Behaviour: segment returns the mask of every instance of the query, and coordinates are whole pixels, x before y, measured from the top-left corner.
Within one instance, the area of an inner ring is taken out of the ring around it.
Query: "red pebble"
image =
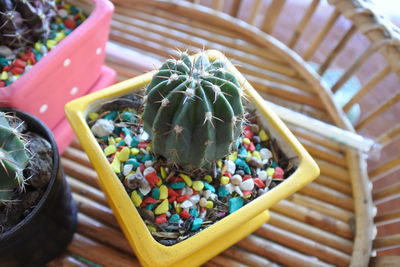
[[[243,195],[251,195],[253,192],[254,191],[242,191]]]
[[[177,202],[181,202],[180,203],[185,201],[186,200],[187,200],[191,197],[188,195],[185,195],[177,197]]]
[[[250,152],[254,152],[255,151],[255,147],[253,142],[252,142],[248,145],[248,149]]]
[[[247,138],[251,140],[253,138],[254,134],[249,130],[244,130],[243,135]]]
[[[22,74],[24,71],[24,69],[19,67],[14,67],[9,71],[14,75]]]
[[[138,144],[138,148],[146,148],[148,144],[147,142],[141,142]]]
[[[181,195],[179,194],[174,190],[173,189],[168,187],[168,196],[172,197],[176,197],[175,198]]]
[[[157,201],[157,200],[151,197],[147,197],[143,199],[142,204],[144,203],[145,204],[156,203]]]
[[[251,176],[247,174],[243,176],[242,179],[244,181],[251,178]]]
[[[247,125],[244,125],[243,128],[245,130],[251,130],[251,126]]]
[[[276,167],[275,170],[273,177],[274,178],[279,179],[283,179],[284,177],[284,172],[282,168],[278,167]]]
[[[262,189],[265,188],[265,184],[264,183],[261,179],[257,178],[254,178],[253,180],[255,184],[257,187]]]
[[[4,66],[2,71],[4,71],[9,72],[11,69],[12,68],[11,65],[7,65],[9,66]]]
[[[142,163],[139,165],[141,173],[143,173],[146,168],[146,166]]]
[[[226,173],[225,171],[223,175],[228,177],[231,178],[232,178],[232,174],[231,173],[226,171]]]
[[[152,172],[148,173],[145,177],[146,179],[149,183],[151,187],[154,187],[160,180],[160,179],[157,174],[156,172]]]
[[[168,180],[171,182],[181,182],[184,180],[182,178],[178,177],[174,177],[176,176],[172,177],[172,178]]]
[[[185,220],[189,218],[191,215],[188,213],[190,212],[188,212],[184,210],[185,211],[181,211],[179,214],[181,218]]]
[[[15,59],[13,63],[14,68],[15,67],[18,67],[24,69],[26,66],[26,62],[25,62],[21,59]]]
[[[76,26],[75,20],[74,22],[72,19],[66,19],[64,20],[64,24],[67,28],[72,29],[74,29]]]
[[[175,201],[176,201],[177,196],[176,198],[176,196],[172,196],[168,198],[168,202],[171,203]]]
[[[156,224],[160,224],[168,222],[167,221],[167,219],[166,214],[162,214],[162,215],[157,216],[155,219]]]
[[[4,81],[0,81],[0,87],[5,87],[5,82]]]

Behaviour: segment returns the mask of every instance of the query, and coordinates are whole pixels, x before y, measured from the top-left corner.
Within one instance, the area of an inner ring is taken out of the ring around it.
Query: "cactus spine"
[[[242,90],[234,75],[226,70],[224,62],[217,60],[211,63],[205,55],[201,55],[195,60],[190,59],[186,53],[182,53],[179,60],[167,60],[153,78],[146,90],[146,103],[143,116],[144,128],[152,138],[152,148],[154,152],[161,155],[188,170],[205,166],[230,154],[232,150],[236,148],[236,141],[241,134],[243,117],[243,108],[241,98]]]
[[[56,14],[54,1],[40,0],[2,0],[0,3],[0,43],[12,49],[16,49],[35,42],[41,39],[47,39],[50,32],[51,21],[55,16]]]
[[[0,111],[0,164],[1,162],[0,171],[0,201],[10,200],[14,190],[19,187],[23,187],[24,181],[23,170],[28,166],[29,160],[28,154],[25,148],[25,143],[17,130],[11,127],[4,113]]]

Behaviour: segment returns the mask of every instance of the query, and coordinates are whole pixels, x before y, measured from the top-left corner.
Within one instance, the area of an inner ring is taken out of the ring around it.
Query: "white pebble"
[[[260,154],[263,159],[269,160],[272,156],[272,154],[270,150],[266,148],[262,148],[260,151]]]
[[[0,48],[0,56],[4,56],[5,57],[13,55],[13,52],[9,47],[1,45]]]
[[[236,165],[233,161],[229,160],[225,160],[225,164],[227,168],[227,171],[232,174],[234,174],[236,169]]]
[[[208,197],[209,199],[211,195],[211,191],[209,190],[204,190],[202,194],[204,198],[208,199]]]
[[[113,121],[104,119],[100,119],[96,121],[96,122],[91,128],[92,133],[96,136],[99,137],[103,137],[108,136],[112,133],[114,129],[114,125]]]
[[[240,186],[236,186],[235,185],[234,190],[239,196],[243,196],[243,193],[239,187]]]
[[[138,138],[140,142],[145,141],[146,141],[150,138],[149,134],[145,131],[143,131],[138,137]]]
[[[200,199],[199,204],[201,207],[205,207],[207,203],[207,199],[203,197],[203,198]]]
[[[129,147],[132,141],[132,137],[130,135],[126,135],[124,139],[125,142]]]
[[[132,171],[133,167],[133,165],[131,164],[125,164],[123,168],[123,175],[126,176]]]
[[[201,212],[200,211],[199,218],[204,219],[207,213],[206,209],[205,211]]]
[[[265,170],[261,170],[263,171],[258,172],[258,178],[263,181],[265,181],[267,178],[267,174]]]
[[[171,215],[172,214],[168,211],[166,214],[167,217],[170,217]]]
[[[234,188],[237,186],[233,186],[230,182],[229,184],[226,184],[225,186],[227,190],[228,190],[231,195],[232,193],[234,190]]]
[[[211,192],[210,199],[214,201],[218,196],[217,194],[213,193],[212,194]]]
[[[67,11],[64,9],[59,9],[57,12],[60,17],[63,18],[67,17],[69,15]]]
[[[189,196],[193,195],[193,189],[187,186],[184,188],[183,189],[181,195],[191,195]]]
[[[153,166],[153,161],[149,160],[148,160],[146,161],[145,162],[145,167],[149,167]]]
[[[240,175],[236,174],[237,175],[233,175],[230,181],[231,181],[232,184],[236,186],[240,185],[242,181],[242,177]]]
[[[151,190],[151,186],[149,184],[146,179],[141,179],[140,182],[141,182],[140,184],[139,191],[145,196],[149,194]]]
[[[200,195],[198,194],[194,195],[192,195],[189,199],[195,206],[200,200]]]
[[[190,200],[186,200],[181,204],[181,208],[186,209],[187,209],[193,206],[193,204]]]
[[[254,181],[251,177],[250,179],[248,179],[244,181],[240,184],[240,189],[244,191],[249,191],[253,190],[254,186]]]

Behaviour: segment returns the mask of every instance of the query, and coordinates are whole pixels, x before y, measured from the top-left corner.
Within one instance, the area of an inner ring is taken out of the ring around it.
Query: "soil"
[[[53,164],[52,160],[53,152],[50,143],[45,139],[36,133],[28,132],[27,125],[20,120],[11,122],[9,123],[12,125],[19,125],[18,130],[19,132],[23,133],[27,143],[27,147],[30,152],[30,164],[24,171],[24,175],[26,180],[26,184],[23,191],[15,190],[12,200],[6,203],[0,203],[0,234],[5,232],[11,229],[27,216],[32,211],[43,195],[50,180]]]

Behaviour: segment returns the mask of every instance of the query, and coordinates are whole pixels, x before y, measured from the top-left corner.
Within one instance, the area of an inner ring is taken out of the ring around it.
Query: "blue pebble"
[[[175,183],[171,183],[170,186],[172,189],[183,189],[186,185],[186,183],[184,182],[173,182]]]
[[[153,210],[156,204],[157,203],[150,203],[146,205],[145,209],[149,210]]]
[[[225,186],[221,185],[218,189],[218,196],[220,197],[224,197],[229,195],[230,194],[228,189]]]
[[[199,215],[199,213],[197,209],[193,208],[192,207],[189,211],[189,214],[193,216],[194,217],[198,217]]]
[[[204,182],[203,181],[204,185],[205,190],[209,190],[213,193],[217,192],[216,191],[214,187],[208,183],[207,182]]]
[[[243,205],[243,199],[240,197],[234,197],[229,200],[229,212],[230,214],[241,208]]]
[[[197,230],[201,227],[203,220],[204,219],[199,218],[195,218],[192,224],[191,229],[192,231]]]
[[[157,200],[160,198],[160,189],[157,187],[153,188],[153,189],[151,193],[153,198]]]
[[[111,120],[115,120],[118,115],[118,111],[112,110],[114,111],[109,112],[108,114],[103,117],[103,119]]]
[[[180,219],[180,216],[178,214],[175,214],[171,215],[171,216],[168,221],[172,223],[178,223]]]
[[[251,174],[251,172],[250,168],[244,159],[240,158],[239,158],[235,160],[235,164],[238,166],[242,167],[246,174]]]

